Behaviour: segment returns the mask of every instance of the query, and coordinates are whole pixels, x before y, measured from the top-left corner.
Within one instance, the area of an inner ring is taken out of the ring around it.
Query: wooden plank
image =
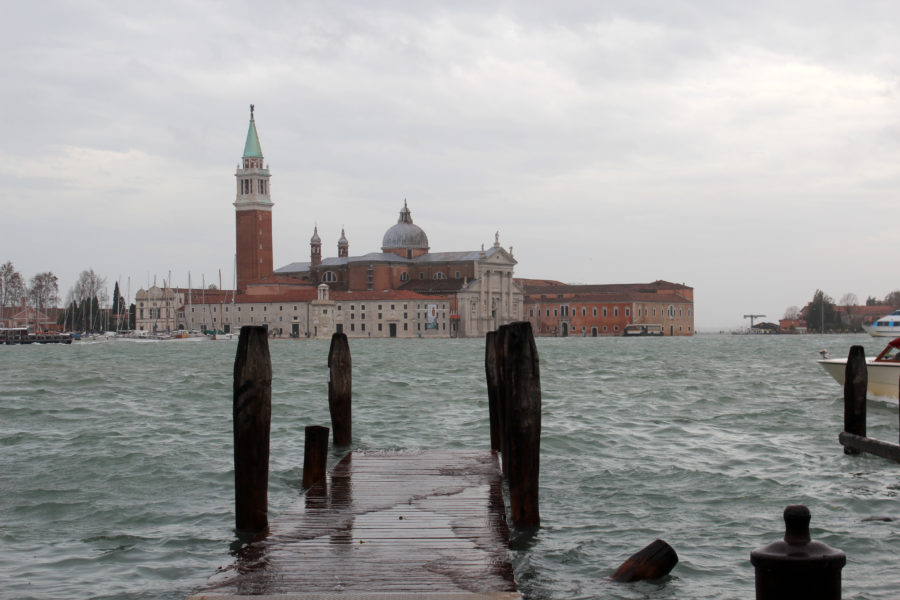
[[[499,468],[495,454],[487,450],[456,452],[356,452],[348,454],[325,479],[326,494],[303,495],[281,513],[264,536],[241,550],[230,565],[219,571],[190,600],[217,599],[253,595],[258,598],[310,600],[329,598],[412,598],[431,599],[518,598],[508,551],[509,536]]]
[[[857,435],[844,431],[839,434],[839,441],[846,449],[850,449],[855,453],[865,452],[883,458],[900,462],[900,445],[890,443],[862,436]]]

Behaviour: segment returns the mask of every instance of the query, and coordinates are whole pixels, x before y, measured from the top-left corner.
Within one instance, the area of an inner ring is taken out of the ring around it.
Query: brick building
[[[594,337],[599,336],[622,335],[629,324],[660,325],[665,336],[694,336],[693,287],[661,281],[644,284],[578,285],[545,280],[519,280],[519,284],[525,289],[524,317],[530,321],[536,335],[565,337],[570,336]]]

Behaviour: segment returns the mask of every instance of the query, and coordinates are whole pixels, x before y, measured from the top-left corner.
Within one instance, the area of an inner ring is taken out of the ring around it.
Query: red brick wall
[[[237,283],[238,289],[245,289],[248,282],[273,274],[272,227],[272,215],[271,211],[248,210],[236,211],[236,229]]]

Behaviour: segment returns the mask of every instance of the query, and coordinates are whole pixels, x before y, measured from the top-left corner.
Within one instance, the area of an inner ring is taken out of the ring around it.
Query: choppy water
[[[875,353],[883,343],[865,336],[791,336],[769,337],[719,335],[660,339],[589,338],[540,339],[543,409],[541,501],[542,528],[533,539],[516,539],[513,559],[520,588],[533,599],[594,598],[752,598],[754,576],[748,553],[782,536],[784,506],[802,502],[812,510],[812,536],[847,552],[843,598],[897,598],[900,579],[894,560],[900,547],[900,521],[865,521],[874,515],[899,518],[900,466],[879,458],[845,456],[836,439],[842,423],[841,389],[815,362],[818,349],[827,347],[840,356],[855,342]],[[231,375],[236,344],[225,342],[121,342],[0,348],[0,598],[183,598],[228,560],[234,536],[231,410]],[[489,446],[482,340],[368,340],[351,342],[354,368],[354,446],[362,448],[475,448]],[[327,341],[278,341],[271,343],[274,370],[270,494],[272,513],[277,514],[296,494],[301,479],[304,425],[327,424]],[[656,583],[612,584],[604,580],[624,559],[659,536],[677,550],[681,561],[669,577]],[[897,441],[897,403],[869,401],[869,436]]]

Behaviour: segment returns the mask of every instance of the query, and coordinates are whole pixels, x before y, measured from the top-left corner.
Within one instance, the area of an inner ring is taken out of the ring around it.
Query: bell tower
[[[237,195],[234,204],[236,211],[236,277],[238,290],[245,290],[249,282],[271,275],[273,271],[272,226],[272,203],[269,191],[270,172],[264,162],[254,118],[254,105],[250,104],[250,121],[241,164],[237,167],[236,176]]]

